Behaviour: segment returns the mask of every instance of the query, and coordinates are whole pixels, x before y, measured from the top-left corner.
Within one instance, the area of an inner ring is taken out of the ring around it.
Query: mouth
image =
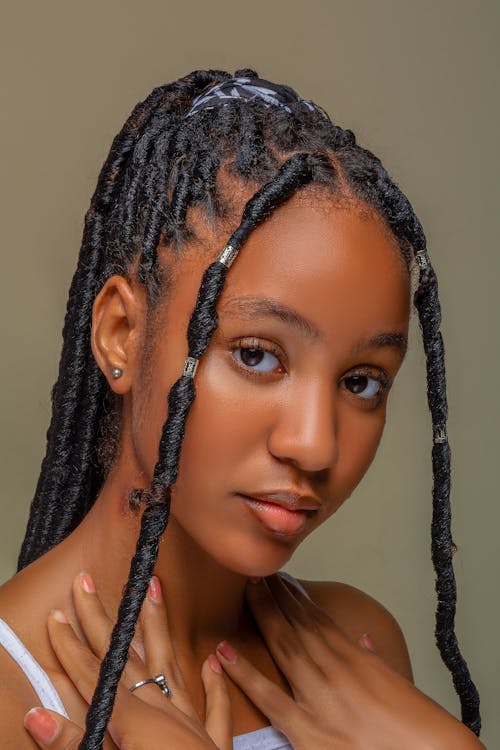
[[[260,498],[256,498],[242,494],[239,494],[247,506],[264,526],[270,531],[279,535],[295,535],[300,533],[304,529],[308,519],[318,511],[307,509],[292,509],[278,503],[264,500]]]

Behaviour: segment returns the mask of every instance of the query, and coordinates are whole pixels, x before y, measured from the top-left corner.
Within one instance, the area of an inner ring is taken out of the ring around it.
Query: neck
[[[154,572],[160,579],[167,609],[171,638],[177,650],[193,653],[207,653],[207,649],[213,650],[219,641],[226,638],[237,641],[247,633],[251,620],[244,594],[247,577],[223,567],[192,540],[171,514],[165,534],[160,543],[160,551]],[[115,618],[124,585],[128,577],[131,557],[134,553],[140,527],[140,516],[126,509],[125,493],[116,486],[116,480],[111,479],[106,484],[91,512],[65,544],[79,557],[76,571],[84,569],[93,576],[100,597],[108,614]]]

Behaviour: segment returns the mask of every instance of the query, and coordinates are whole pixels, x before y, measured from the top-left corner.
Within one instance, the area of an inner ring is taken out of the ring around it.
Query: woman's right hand
[[[216,657],[210,654],[202,665],[201,676],[206,696],[206,722],[201,722],[190,700],[170,642],[167,615],[161,594],[160,581],[154,577],[143,606],[141,617],[144,641],[145,662],[131,647],[128,661],[119,684],[112,715],[108,727],[109,736],[104,743],[105,750],[109,750],[114,746],[124,750],[163,750],[166,742],[174,750],[233,750],[230,700],[225,676]],[[48,629],[52,646],[62,666],[84,699],[90,703],[97,681],[101,660],[106,651],[113,624],[106,614],[88,575],[75,579],[73,596],[79,624],[91,648],[82,642],[61,612],[54,612],[49,616]],[[25,715],[25,727],[40,747],[52,750],[77,750],[83,736],[83,729],[57,713],[43,708],[34,708]],[[167,697],[154,685],[146,685],[131,693],[128,686],[161,673],[167,674],[173,697]]]

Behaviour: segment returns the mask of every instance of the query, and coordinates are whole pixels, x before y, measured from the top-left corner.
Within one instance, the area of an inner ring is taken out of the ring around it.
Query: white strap
[[[0,643],[19,666],[27,677],[36,693],[43,707],[57,712],[68,718],[68,716],[63,704],[54,686],[46,673],[26,648],[17,636],[4,621],[0,619]]]
[[[293,750],[285,735],[280,732],[272,726],[268,726],[242,735],[233,736],[233,750]]]

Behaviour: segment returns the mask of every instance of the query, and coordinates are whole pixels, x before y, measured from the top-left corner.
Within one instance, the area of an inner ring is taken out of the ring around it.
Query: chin
[[[226,549],[226,553],[222,556],[219,549],[214,557],[220,565],[228,570],[246,577],[264,577],[269,576],[277,572],[288,562],[296,548],[297,544],[295,539],[293,545],[288,535],[286,542],[278,536],[271,543],[255,545],[240,545],[238,549]]]

